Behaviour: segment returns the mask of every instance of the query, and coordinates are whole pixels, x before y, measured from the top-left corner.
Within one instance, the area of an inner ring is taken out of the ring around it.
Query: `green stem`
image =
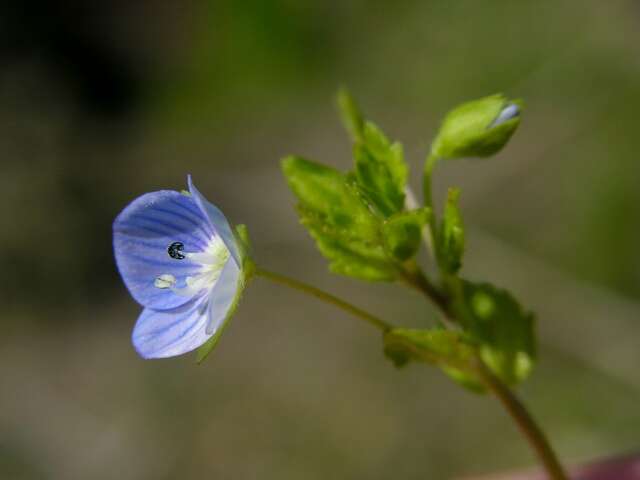
[[[478,356],[476,370],[487,388],[494,394],[514,420],[523,434],[528,440],[547,472],[551,480],[569,480],[544,434],[528,411],[514,393],[498,378],[488,368]],[[366,322],[383,332],[391,331],[393,326],[373,315],[335,296],[315,287],[284,275],[255,267],[254,274],[312,296],[320,300],[333,305]],[[406,272],[405,279],[408,283],[423,292],[432,301],[437,305],[447,319],[454,320],[449,307],[449,301],[440,291],[431,284],[426,276],[419,269],[411,272]]]
[[[439,263],[439,256],[437,250],[437,216],[433,205],[432,182],[432,177],[433,171],[439,159],[431,150],[426,159],[423,176],[423,200],[424,206],[429,208],[430,212],[428,226],[428,234],[426,238],[427,246],[434,259]]]
[[[479,358],[477,358],[477,371],[484,384],[500,402],[515,422],[521,432],[526,438],[544,467],[551,480],[567,480],[569,479],[544,433],[521,401],[501,380],[497,378]]]
[[[569,479],[544,433],[524,405],[505,383],[493,374],[483,361],[477,356],[475,364],[475,369],[487,389],[497,398],[514,421],[529,443],[547,472],[550,480],[565,480]],[[447,327],[451,328],[452,324],[458,324],[450,307],[450,299],[436,288],[429,280],[420,269],[413,272],[406,272],[405,279],[422,292],[438,307],[446,320]]]
[[[373,315],[335,296],[315,287],[284,275],[256,267],[254,274],[278,283],[315,297],[320,300],[333,305],[354,316],[363,320],[384,332],[390,331],[393,326]]]
[[[420,268],[415,264],[414,264],[402,271],[403,278],[408,285],[416,289],[427,296],[440,310],[448,320],[453,320],[450,313],[449,299],[437,288],[429,280]]]
[[[565,472],[544,433],[520,400],[499,378],[494,375],[478,355],[476,362],[476,370],[486,387],[500,402],[515,422],[535,452],[551,480],[569,480]],[[419,268],[415,268],[410,271],[405,272],[404,278],[410,284],[425,294],[441,311],[446,320],[445,325],[449,328],[456,327],[457,321],[451,307],[451,299],[449,295],[434,286]],[[437,221],[433,209],[432,186],[432,176],[434,168],[438,161],[438,157],[431,151],[427,157],[424,170],[423,187],[424,204],[432,210],[429,225],[429,243],[436,260],[438,259],[437,245],[435,241],[437,237]],[[446,274],[442,280],[447,281]]]
[[[424,205],[430,208],[433,208],[432,185],[432,175],[434,168],[437,163],[439,158],[432,152],[430,152],[426,159],[425,164],[423,176],[423,197]]]

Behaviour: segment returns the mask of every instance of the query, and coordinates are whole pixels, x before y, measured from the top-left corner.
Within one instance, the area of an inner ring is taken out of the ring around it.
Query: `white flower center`
[[[155,279],[154,286],[161,289],[169,289],[179,295],[188,296],[192,296],[204,289],[211,289],[217,281],[225,264],[229,258],[230,254],[229,250],[219,236],[213,236],[209,242],[205,250],[201,252],[190,252],[184,251],[184,245],[179,242],[175,242],[168,246],[167,252],[170,257],[178,261],[186,258],[197,264],[201,265],[200,270],[195,275],[186,277],[185,282],[187,286],[181,287],[175,287],[176,280],[173,275],[166,273],[161,275]]]

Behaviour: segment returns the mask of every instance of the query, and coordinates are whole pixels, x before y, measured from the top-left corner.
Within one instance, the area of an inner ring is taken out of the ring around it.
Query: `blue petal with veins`
[[[183,243],[185,250],[197,251],[204,250],[214,234],[207,219],[193,199],[175,191],[158,191],[143,195],[132,202],[117,217],[113,226],[115,260],[122,277],[133,298],[143,306],[158,309],[172,309],[189,301],[189,297],[177,295],[170,289],[158,289],[154,284],[155,280],[162,275],[169,274],[175,278],[177,286],[184,286],[187,277],[197,275],[201,266],[187,258],[179,261],[168,254],[168,247],[175,242]]]
[[[209,295],[202,295],[173,310],[160,311],[149,308],[144,309],[139,317],[132,334],[132,342],[137,352],[144,358],[164,358],[179,355],[190,351],[196,348],[206,341],[211,336],[205,332],[209,316],[208,307]]]

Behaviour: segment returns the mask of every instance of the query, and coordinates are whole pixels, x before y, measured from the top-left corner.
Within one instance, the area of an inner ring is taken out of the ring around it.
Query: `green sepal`
[[[462,261],[465,245],[465,236],[461,213],[459,207],[460,190],[456,188],[449,188],[448,194],[440,227],[437,232],[436,244],[437,259],[442,270],[448,274],[454,274],[458,272],[462,265]]]
[[[359,108],[347,89],[341,88],[338,92],[337,101],[342,121],[352,140],[357,141],[361,141],[363,137],[364,119]]]
[[[524,380],[534,368],[536,356],[535,323],[534,314],[524,310],[511,294],[505,290],[497,288],[487,283],[475,283],[459,279],[462,298],[454,305],[461,323],[470,340],[476,343],[481,358],[497,377],[509,385],[514,385]]]
[[[381,221],[372,211],[353,176],[344,174],[332,168],[294,156],[283,159],[282,168],[289,185],[299,202],[297,208],[301,222],[309,231],[320,251],[330,262],[330,270],[336,273],[365,280],[378,281],[390,281],[396,278],[397,273],[385,250],[380,233]]]
[[[235,235],[240,252],[241,261],[243,262],[243,266],[244,268],[244,263],[248,261],[252,263],[250,260],[250,255],[252,246],[247,227],[243,224],[240,224],[235,227]]]
[[[387,249],[394,258],[402,262],[406,261],[414,257],[417,253],[422,243],[423,230],[429,219],[432,211],[427,207],[423,207],[415,210],[402,212],[394,215],[384,222],[382,230]]]
[[[509,140],[520,124],[523,105],[522,100],[510,100],[500,93],[476,100],[464,103],[455,108],[447,114],[433,143],[432,148],[433,154],[441,158],[481,157],[491,156],[501,150]],[[495,123],[501,112],[512,105],[516,107],[516,115],[500,124]]]
[[[444,329],[407,329],[397,328],[384,334],[384,353],[398,367],[402,367],[411,361],[428,363],[438,366],[449,376],[457,382],[475,392],[480,392],[484,391],[483,385],[474,368],[475,348],[466,341],[463,333]]]
[[[408,168],[405,162],[402,145],[397,142],[391,143],[377,126],[370,122],[365,122],[362,134],[362,141],[356,143],[354,147],[355,173],[360,188],[367,197],[369,201],[384,217],[388,217],[403,210],[405,199],[405,188],[407,180]]]
[[[251,245],[246,225],[237,225],[235,233],[240,248],[241,258],[241,269],[235,296],[227,314],[222,324],[215,334],[196,350],[196,361],[199,365],[204,361],[217,345],[222,334],[236,310],[244,291],[255,271],[255,265],[250,256],[250,251]],[[233,261],[232,258],[227,261]]]

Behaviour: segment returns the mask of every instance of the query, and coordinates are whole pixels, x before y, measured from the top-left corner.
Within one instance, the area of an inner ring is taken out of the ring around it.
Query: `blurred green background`
[[[332,102],[338,85],[348,84],[369,117],[404,144],[417,189],[423,160],[440,118],[456,103],[499,91],[525,99],[529,107],[520,130],[503,153],[491,160],[452,162],[441,167],[436,177],[438,198],[451,183],[463,187],[462,203],[469,234],[465,275],[512,288],[538,315],[542,359],[532,378],[519,390],[566,460],[572,462],[633,451],[640,446],[640,251],[639,125],[640,89],[640,2],[599,0],[269,1],[164,2],[159,0],[62,2],[30,0],[0,6],[1,242],[2,246],[0,368],[0,477],[8,479],[388,479],[446,479],[529,466],[535,463],[526,444],[494,400],[464,392],[437,371],[416,365],[398,372],[383,358],[379,335],[340,312],[260,279],[253,283],[217,350],[202,367],[191,356],[163,361],[141,361],[130,346],[130,332],[140,309],[128,295],[116,272],[111,252],[111,221],[135,196],[155,189],[181,189],[192,172],[201,190],[236,222],[248,223],[259,263],[326,288],[400,325],[431,325],[436,313],[418,296],[395,285],[370,285],[332,276],[296,218],[291,197],[280,174],[278,159],[294,152],[348,169],[351,149]]]

